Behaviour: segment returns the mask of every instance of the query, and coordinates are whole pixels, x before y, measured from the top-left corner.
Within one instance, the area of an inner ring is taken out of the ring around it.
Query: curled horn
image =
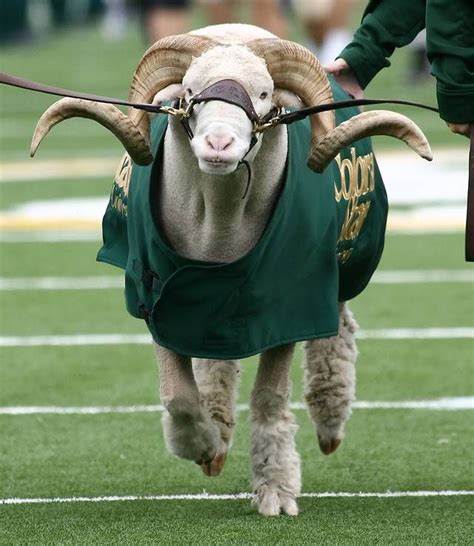
[[[111,131],[121,142],[133,160],[140,165],[150,164],[153,160],[153,156],[147,140],[132,121],[116,107],[112,105],[70,98],[63,98],[52,105],[41,117],[36,127],[31,144],[30,155],[34,156],[41,142],[53,127],[62,121],[74,117],[79,117],[93,119]]]
[[[157,92],[172,84],[181,82],[191,63],[193,57],[198,57],[205,51],[216,45],[215,41],[202,36],[186,34],[163,38],[158,41],[145,52],[134,74],[129,95],[129,101],[151,103]],[[141,134],[149,134],[149,118],[146,112],[142,110],[130,109],[128,115],[139,128]]]
[[[336,157],[340,150],[357,140],[374,135],[385,135],[394,137],[404,141],[408,146],[425,159],[432,161],[432,154],[428,141],[419,127],[407,117],[398,113],[382,110],[366,111],[357,115],[342,123],[332,131],[312,150],[310,167],[317,172],[321,172],[325,169],[332,159]]]
[[[405,116],[388,111],[370,111],[355,116],[337,127],[335,125],[335,116],[333,111],[311,115],[312,136],[308,161],[308,166],[317,172],[322,172],[342,148],[362,138],[377,135],[388,135],[402,140],[422,157],[431,161],[432,157],[428,141],[417,125]],[[312,53],[302,46],[294,43],[276,39],[253,40],[247,44],[256,54],[263,57],[276,86],[292,91],[309,107],[332,102],[333,97],[329,81],[324,70]]]
[[[113,105],[87,101],[80,99],[61,99],[52,105],[41,117],[36,127],[31,146],[31,156],[35,153],[41,142],[53,126],[66,119],[77,117],[93,119],[111,131],[122,143],[134,162],[141,165],[151,164],[153,157],[149,142],[149,119],[146,112],[131,108],[127,116]],[[131,102],[151,103],[155,94],[170,84],[181,82],[194,56],[198,56],[215,43],[211,40],[200,36],[178,35],[162,39],[149,48],[142,58],[134,74],[129,97]]]
[[[333,96],[330,84],[324,69],[314,55],[304,47],[293,42],[270,38],[250,41],[246,45],[257,55],[264,59],[275,86],[288,90],[296,94],[306,106],[311,106],[333,102]],[[311,116],[312,137],[311,142],[311,150],[317,148],[318,143],[325,138],[327,134],[335,128],[335,116],[334,111],[329,111]],[[310,155],[308,162],[312,160]]]

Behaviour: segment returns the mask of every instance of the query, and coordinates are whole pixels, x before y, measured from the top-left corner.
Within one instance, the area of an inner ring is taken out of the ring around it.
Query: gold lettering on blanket
[[[116,172],[110,199],[110,205],[121,214],[125,216],[127,215],[128,204],[127,206],[129,186],[132,172],[132,161],[129,155],[125,154],[122,159]]]
[[[375,168],[373,152],[363,156],[357,156],[355,148],[351,147],[351,157],[342,159],[339,154],[336,159],[340,175],[340,187],[335,181],[335,198],[338,203],[342,200],[347,201],[347,205],[344,219],[338,241],[338,248],[337,252],[338,258],[341,263],[347,262],[352,252],[352,248],[350,242],[355,240],[361,232],[369,210],[371,202],[366,198],[361,203],[360,199],[375,190]]]

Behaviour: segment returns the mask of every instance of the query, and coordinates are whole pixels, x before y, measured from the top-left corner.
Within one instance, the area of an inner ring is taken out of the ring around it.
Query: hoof
[[[261,515],[268,517],[274,517],[280,515],[280,503],[279,498],[276,492],[268,491],[264,495],[262,499],[260,500],[258,510]]]
[[[297,503],[295,499],[290,497],[284,498],[280,497],[281,505],[281,509],[283,513],[289,516],[297,516],[299,512]]]
[[[227,455],[227,451],[222,453],[217,453],[212,460],[205,462],[199,463],[203,472],[206,476],[213,477],[220,475],[224,466]]]
[[[281,514],[285,514],[289,516],[297,516],[299,512],[297,503],[295,498],[286,494],[278,493],[278,489],[271,487],[266,487],[258,493],[257,492],[256,498],[253,502],[258,506],[258,510],[260,514],[266,517],[273,517],[278,516]]]
[[[339,446],[340,445],[342,440],[337,438],[331,438],[323,440],[322,438],[318,436],[319,444],[321,452],[326,455],[329,455],[336,451]]]

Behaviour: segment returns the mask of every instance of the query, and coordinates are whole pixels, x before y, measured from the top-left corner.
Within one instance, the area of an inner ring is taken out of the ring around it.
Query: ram
[[[142,110],[131,109],[127,116],[114,106],[62,98],[42,115],[33,138],[32,153],[53,124],[76,115],[99,121],[119,138],[127,152],[118,170],[103,224],[104,244],[97,259],[125,269],[126,308],[134,316],[145,320],[153,338],[159,367],[165,443],[174,455],[197,462],[208,476],[218,475],[223,467],[235,429],[239,359],[261,353],[250,402],[252,483],[259,512],[265,515],[298,514],[297,499],[301,486],[300,461],[293,439],[297,428],[288,406],[290,388],[289,371],[296,341],[305,341],[304,394],[323,454],[330,454],[339,446],[354,398],[357,325],[346,303],[364,289],[379,261],[383,247],[387,208],[385,190],[374,157],[369,136],[382,133],[403,139],[423,157],[430,158],[429,145],[420,130],[407,117],[384,111],[359,112],[354,108],[321,113],[287,126],[267,122],[279,109],[326,104],[348,97],[326,74],[315,57],[301,45],[279,39],[260,28],[244,25],[222,25],[160,40],[145,53],[133,76],[130,101],[138,103],[181,101],[154,118]]]

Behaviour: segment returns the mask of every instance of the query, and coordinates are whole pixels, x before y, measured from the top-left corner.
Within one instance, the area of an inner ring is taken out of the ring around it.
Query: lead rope
[[[250,185],[252,174],[251,167],[248,161],[245,159],[246,157],[257,143],[258,141],[258,137],[254,131],[251,140],[250,145],[246,153],[238,163],[237,169],[241,165],[245,165],[247,172],[247,182],[245,190],[243,195],[241,199],[244,200],[248,193]]]

